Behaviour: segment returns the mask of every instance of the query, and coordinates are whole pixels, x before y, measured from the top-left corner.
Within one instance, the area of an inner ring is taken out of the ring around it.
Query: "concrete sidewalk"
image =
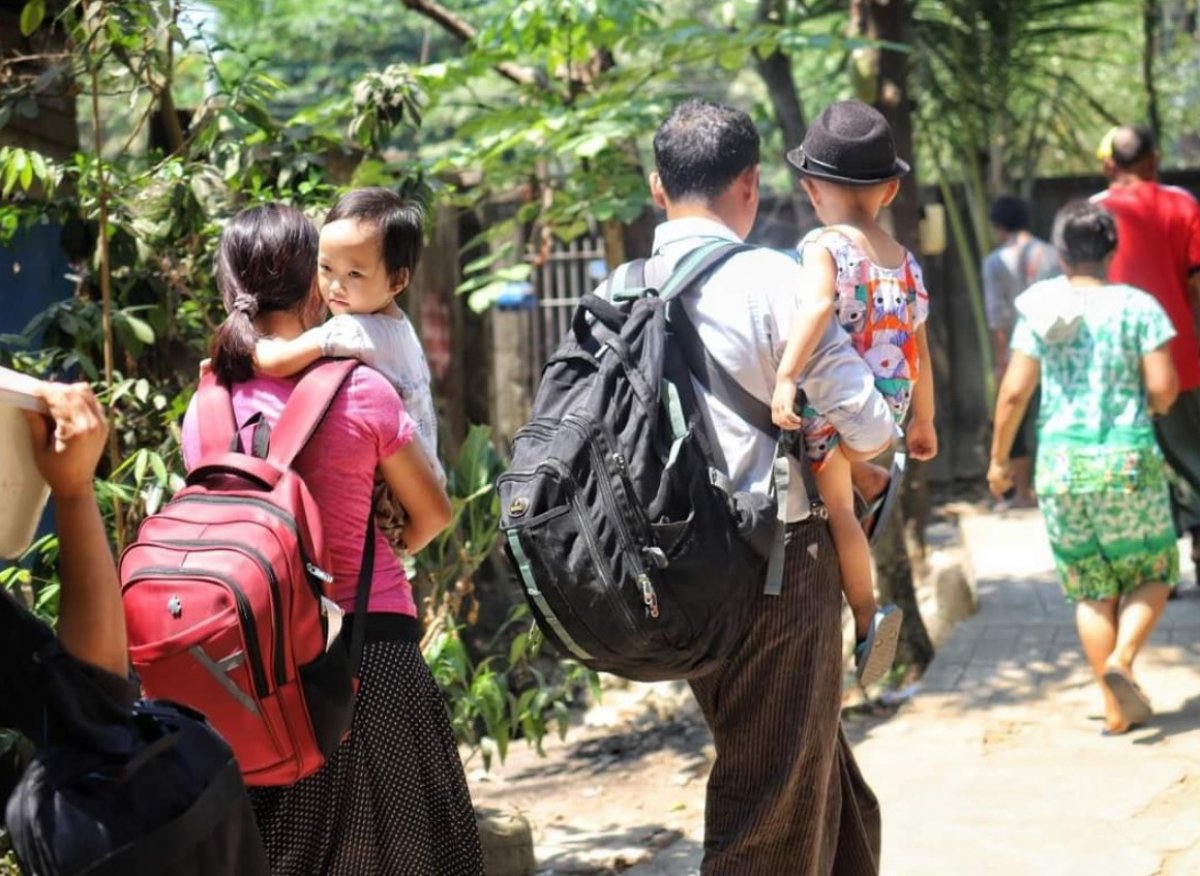
[[[964,517],[961,522],[965,549],[973,568],[980,609],[943,643],[915,698],[889,721],[848,721],[860,766],[881,801],[884,829],[883,876],[1153,876],[1200,874],[1200,596],[1191,563],[1186,561],[1181,597],[1171,603],[1136,669],[1158,712],[1147,727],[1120,738],[1101,738],[1100,698],[1076,638],[1072,610],[1061,598],[1040,513],[1029,511]],[[703,826],[694,818],[682,827],[686,839],[628,872],[632,876],[689,876],[698,872]]]
[[[1185,588],[1169,607],[1135,671],[1158,711],[1148,726],[1121,738],[1101,738],[1100,698],[1075,634],[1072,610],[1060,596],[1040,515],[1036,511],[964,518],[962,528],[978,591],[980,613],[960,625],[941,649],[922,682],[921,693],[892,720],[871,728],[855,749],[864,773],[880,798],[884,817],[884,874],[1030,874],[1128,876],[1200,873],[1200,596],[1190,562],[1185,561]]]

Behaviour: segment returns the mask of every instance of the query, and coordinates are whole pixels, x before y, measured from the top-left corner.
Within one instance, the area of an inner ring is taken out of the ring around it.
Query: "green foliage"
[[[473,615],[473,576],[492,555],[499,532],[499,499],[495,484],[504,467],[493,446],[488,428],[473,426],[458,453],[456,463],[448,473],[447,492],[451,499],[452,520],[447,529],[408,564],[424,609],[427,631],[422,645],[427,664],[450,701],[451,722],[458,739],[482,755],[485,768],[490,767],[493,754],[504,760],[510,741],[520,735],[539,750],[552,720],[561,736],[568,729],[568,707],[585,681],[594,682],[596,676],[577,663],[566,661],[547,674],[545,660],[540,668],[533,662],[541,640],[527,631],[511,636],[511,629],[531,623],[524,605],[513,609],[505,622],[479,650],[483,658],[477,658],[462,636]]]
[[[483,649],[488,656],[477,662],[472,661],[462,637],[463,625],[451,621],[431,637],[424,649],[425,659],[440,687],[450,695],[451,723],[457,737],[482,756],[485,769],[490,768],[493,755],[504,761],[511,741],[521,736],[543,754],[542,745],[552,722],[560,738],[565,737],[570,725],[569,706],[585,683],[599,696],[597,676],[575,661],[563,661],[559,667],[562,677],[554,681],[534,664],[539,638],[530,632],[518,633],[504,653],[501,644],[510,627],[530,623],[526,606],[514,607],[505,625]]]
[[[222,53],[218,63],[222,74],[237,77],[252,69],[264,70],[281,83],[272,101],[278,110],[287,113],[318,105],[348,93],[354,80],[398,62],[421,64],[424,56],[436,57],[453,52],[452,41],[432,24],[421,25],[399,0],[264,0],[207,0],[205,5],[216,14],[198,17],[195,28]]]
[[[59,586],[57,571],[58,543],[56,536],[48,535],[35,541],[17,563],[0,570],[0,587],[9,592],[37,616],[52,626],[57,623]]]
[[[215,46],[185,34],[176,21],[177,6],[159,2],[85,5],[71,3],[57,23],[70,31],[76,49],[63,64],[68,76],[105,96],[92,134],[105,137],[115,98],[135,109],[125,148],[82,151],[56,163],[35,151],[14,147],[0,148],[0,241],[10,241],[23,227],[49,220],[60,222],[73,243],[77,293],[38,315],[19,335],[0,338],[0,361],[31,373],[78,375],[92,381],[109,411],[117,449],[96,482],[101,503],[115,532],[124,536],[182,486],[178,424],[191,396],[199,359],[224,312],[212,275],[212,258],[222,226],[237,210],[254,203],[283,200],[315,213],[330,203],[340,184],[365,177],[414,192],[420,188],[421,168],[391,169],[383,153],[399,130],[421,124],[422,84],[405,68],[386,68],[364,77],[353,92],[285,116],[275,97],[285,84],[257,64],[238,65],[214,56]],[[445,663],[439,655],[454,655],[464,607],[460,596],[495,545],[499,513],[493,483],[502,466],[484,428],[473,429],[449,474],[454,511],[453,525],[416,559],[429,595],[434,657],[464,739],[479,745],[484,738],[507,740],[520,731],[539,741],[551,713],[566,707],[578,670],[553,683],[534,675],[523,652]],[[42,538],[18,564],[0,572],[0,583],[52,624],[57,614],[56,538]],[[168,151],[129,147],[157,111],[173,107],[168,89],[184,66],[209,86],[180,143]],[[36,93],[37,82],[23,80],[0,100],[9,112]],[[107,269],[97,243],[102,227],[108,244]],[[106,282],[111,288],[111,307],[105,308],[100,292]],[[107,374],[104,353],[110,343],[114,368]]]
[[[469,581],[492,552],[499,530],[499,496],[494,484],[504,468],[491,440],[489,427],[473,425],[458,452],[455,465],[447,472],[447,493],[451,501],[452,515],[450,524],[415,559],[413,568],[430,593],[431,604],[439,606],[446,600],[448,592],[459,582]]]
[[[919,173],[940,185],[967,286],[984,363],[985,388],[990,397],[995,388],[980,276],[980,261],[993,244],[986,210],[991,199],[1004,191],[1016,191],[1028,197],[1038,176],[1048,173],[1095,172],[1094,147],[1106,129],[1140,105],[1136,60],[1128,35],[1131,21],[1140,21],[1140,12],[1117,0],[922,0],[912,5],[913,89],[920,95],[916,124]],[[961,183],[966,209],[961,211],[950,185]]]
[[[1126,89],[1137,95],[1137,80],[1129,66],[1130,3],[1079,0],[923,0],[915,4],[911,38],[918,51],[914,53],[920,131],[931,162],[928,175],[933,178],[944,168],[953,180],[974,173],[961,165],[984,158],[991,162],[989,184],[993,190],[1032,179],[1050,163],[1061,173],[1069,170],[1094,171],[1092,154],[1103,131],[1137,104],[1096,88],[1115,68],[1127,77]]]

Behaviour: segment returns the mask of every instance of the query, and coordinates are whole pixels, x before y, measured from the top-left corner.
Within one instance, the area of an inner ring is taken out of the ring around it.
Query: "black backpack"
[[[760,596],[777,590],[782,574],[783,540],[775,496],[732,491],[718,442],[713,438],[705,405],[693,387],[693,376],[755,426],[775,438],[768,406],[745,391],[707,353],[680,300],[721,263],[749,246],[722,241],[702,246],[684,258],[660,289],[644,288],[644,260],[621,266],[609,280],[609,300],[589,294],[579,304],[569,334],[545,366],[530,421],[514,435],[511,469],[498,480],[505,547],[539,627],[558,650],[594,669],[641,681],[690,678],[706,673],[738,643]]]
[[[0,691],[24,696],[14,721],[31,737],[37,751],[9,798],[6,810],[7,829],[23,871],[34,876],[144,876],[170,873],[174,876],[266,876],[270,870],[239,769],[230,748],[197,713],[164,701],[122,703],[102,673],[65,654],[49,630],[6,598],[0,598],[0,629],[8,640],[0,651],[20,659],[0,667]]]

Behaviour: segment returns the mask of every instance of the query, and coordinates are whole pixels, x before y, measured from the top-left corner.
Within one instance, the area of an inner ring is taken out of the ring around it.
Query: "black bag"
[[[586,295],[574,315],[571,332],[544,367],[531,421],[514,435],[511,468],[498,481],[505,546],[539,627],[560,651],[595,669],[642,681],[689,678],[709,671],[737,643],[764,588],[769,556],[781,579],[782,540],[774,496],[732,492],[720,449],[707,424],[707,410],[693,387],[692,375],[756,426],[775,435],[767,406],[742,389],[706,353],[678,297],[693,289],[716,267],[748,246],[719,241],[689,253],[659,290],[639,288],[644,262],[621,266],[610,280],[610,300]]]
[[[36,647],[24,652],[24,664],[0,666],[0,674],[24,672],[25,678],[0,677],[0,692],[21,691],[27,698],[11,721],[31,737],[37,752],[9,799],[6,810],[7,828],[22,869],[33,876],[144,876],[170,873],[174,876],[267,876],[268,864],[239,769],[230,749],[196,712],[162,701],[139,702],[130,709],[104,681],[119,681],[65,654],[49,630],[6,599],[0,599],[0,632]]]

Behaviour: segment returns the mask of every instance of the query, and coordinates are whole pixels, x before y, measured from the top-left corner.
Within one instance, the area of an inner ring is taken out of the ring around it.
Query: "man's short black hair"
[[[1060,209],[1055,218],[1052,241],[1062,260],[1070,265],[1099,264],[1116,248],[1118,239],[1116,223],[1112,215],[1100,206],[1083,199],[1070,202]]]
[[[992,224],[1010,233],[1014,233],[1028,229],[1030,222],[1029,209],[1027,204],[1022,198],[1012,195],[1001,195],[994,200],[989,210],[989,218]]]
[[[692,99],[678,105],[656,131],[653,144],[657,169],[667,196],[674,201],[696,198],[710,200],[721,194],[737,176],[760,163],[760,137],[750,117],[743,110],[701,99]]]
[[[1142,125],[1130,125],[1118,128],[1112,138],[1112,160],[1115,165],[1123,170],[1129,170],[1157,152],[1157,143],[1154,133],[1149,127]]]

